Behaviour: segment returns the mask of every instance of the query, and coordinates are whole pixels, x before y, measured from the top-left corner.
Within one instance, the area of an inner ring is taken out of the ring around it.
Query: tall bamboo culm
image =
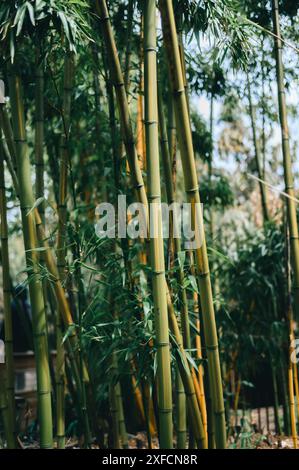
[[[181,250],[180,245],[180,238],[173,238],[173,230],[176,223],[176,214],[171,211],[169,217],[170,236],[169,243],[169,248],[173,247],[175,258],[175,263],[178,269],[178,281],[180,286],[180,290],[181,322],[181,326],[183,326],[184,347],[191,348],[190,333],[188,314],[188,309],[186,291],[184,287],[184,276],[183,271],[178,262],[178,254]],[[170,207],[175,201],[175,193],[173,185],[172,172],[167,133],[164,115],[162,95],[160,86],[158,83],[158,112],[159,120],[160,144],[166,188],[167,200]],[[176,369],[176,391],[177,443],[178,449],[185,449],[187,436],[186,397],[182,380],[178,366]],[[173,257],[170,254],[169,258],[170,268],[171,266]],[[169,252],[173,251],[169,249]]]
[[[291,262],[293,273],[292,282],[294,294],[294,308],[297,322],[299,319],[299,245],[298,226],[296,212],[296,207],[294,189],[294,182],[291,157],[289,135],[284,78],[284,70],[282,56],[282,43],[281,39],[278,0],[272,0],[273,24],[275,36],[274,40],[275,44],[276,69],[277,79],[278,95],[279,113],[282,137],[283,164],[284,168],[285,191],[290,197],[286,198],[287,208],[287,216],[288,220],[291,256]]]
[[[36,52],[36,72],[35,95],[35,103],[36,107],[35,114],[35,160],[36,172],[35,191],[36,199],[44,197],[44,77],[43,62],[40,49],[38,46]],[[39,211],[41,215],[42,223],[45,224],[44,211],[45,213],[45,205],[43,200],[39,205]]]
[[[208,368],[210,380],[215,426],[216,447],[221,448],[226,448],[226,430],[222,383],[218,344],[217,334],[207,252],[201,210],[197,176],[196,171],[189,116],[188,108],[184,85],[173,6],[172,0],[160,0],[159,4],[161,12],[164,42],[167,53],[174,103],[179,146],[182,159],[185,187],[189,202],[192,206],[193,229],[195,230],[195,238],[199,248],[195,249],[197,273],[200,290],[200,297],[208,362]]]
[[[12,320],[11,297],[11,288],[9,262],[8,239],[7,208],[4,166],[4,154],[2,142],[0,142],[0,203],[1,225],[1,247],[2,269],[3,294],[4,310],[5,344],[5,358],[6,370],[5,391],[7,399],[7,410],[8,430],[9,436],[7,442],[8,448],[16,448],[16,437],[15,394],[14,383],[15,379],[14,370],[13,345],[13,329]]]
[[[38,254],[36,250],[37,246],[36,232],[34,214],[32,210],[34,203],[34,199],[31,180],[31,171],[26,138],[25,123],[25,119],[20,77],[16,73],[15,68],[11,66],[9,82],[14,134],[17,162],[17,171],[19,186],[22,221],[24,241],[26,253],[26,262],[29,273],[29,289],[32,314],[35,351],[37,382],[38,412],[40,431],[40,444],[41,448],[51,448],[53,443],[52,417],[51,400],[51,385],[49,367],[49,360],[46,321],[42,284],[40,275]]]
[[[127,96],[126,94],[124,77],[123,76],[113,33],[106,2],[105,0],[97,0],[96,4],[97,10],[99,16],[104,43],[107,53],[112,82],[114,86],[123,136],[123,141],[125,146],[134,190],[136,191],[139,202],[143,203],[146,208],[147,206],[147,198],[144,184],[138,160],[138,157],[135,145],[135,141],[130,114]]]
[[[185,350],[184,350],[182,337],[179,328],[169,291],[167,292],[168,312],[170,329],[175,339],[176,345],[178,349],[177,359],[177,363],[182,381],[184,386],[184,389],[187,400],[190,423],[193,436],[198,448],[206,448],[207,446],[206,438],[201,414],[199,404],[200,400],[198,382],[194,372],[190,369]]]
[[[62,124],[60,156],[59,190],[58,213],[58,226],[57,249],[57,263],[59,278],[62,284],[64,284],[66,267],[66,235],[67,213],[67,185],[68,179],[69,157],[68,151],[70,118],[74,68],[74,63],[73,54],[66,53],[64,65],[63,104],[62,105]],[[64,448],[65,444],[65,367],[64,350],[61,318],[62,312],[56,316],[56,346],[57,350],[56,371],[56,428],[58,448]]]
[[[9,407],[7,398],[6,387],[6,369],[5,364],[0,363],[0,416],[2,416],[2,420],[4,433],[6,440],[8,450],[9,449],[15,449],[15,441],[10,419],[9,418]]]
[[[159,435],[160,447],[164,449],[173,448],[172,423],[172,399],[170,353],[165,272],[164,252],[162,230],[161,201],[161,195],[159,161],[158,111],[157,88],[156,23],[156,0],[147,0],[144,5],[144,31],[145,89],[145,121],[146,149],[148,173],[148,200],[150,204],[150,226],[153,232],[150,237],[150,256],[151,260],[153,293],[155,312],[155,321],[157,356],[158,403],[159,415]]]
[[[263,180],[263,175],[261,161],[261,152],[256,130],[256,123],[255,112],[252,101],[252,97],[250,79],[249,75],[247,76],[248,88],[248,96],[250,117],[251,119],[252,134],[254,146],[255,161],[257,173],[258,173],[258,179]],[[259,180],[259,186],[263,213],[264,223],[269,219],[266,194],[266,190],[265,186],[262,181]]]

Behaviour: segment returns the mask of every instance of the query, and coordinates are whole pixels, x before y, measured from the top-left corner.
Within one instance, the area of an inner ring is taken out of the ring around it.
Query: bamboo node
[[[157,348],[168,347],[169,347],[169,342],[163,342],[159,343],[156,343]]]
[[[197,193],[199,189],[199,188],[198,184],[197,186],[193,188],[187,189],[184,191],[188,194]]]
[[[218,349],[218,344],[211,346],[206,346],[206,349],[210,351],[214,351]]]
[[[172,412],[172,408],[163,408],[163,409],[159,407],[158,410],[159,408],[159,412],[167,414],[165,413],[169,413]]]

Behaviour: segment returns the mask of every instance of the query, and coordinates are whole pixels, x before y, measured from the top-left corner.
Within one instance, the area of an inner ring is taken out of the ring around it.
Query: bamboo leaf
[[[27,213],[26,215],[28,216],[29,215],[43,202],[45,201],[45,197],[41,197],[39,198],[35,201],[33,206],[32,207]]]

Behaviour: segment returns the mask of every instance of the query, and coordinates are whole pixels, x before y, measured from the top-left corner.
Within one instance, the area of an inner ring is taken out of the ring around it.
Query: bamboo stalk
[[[296,204],[293,198],[295,197],[292,165],[290,147],[286,99],[284,81],[284,72],[282,56],[282,45],[280,29],[279,14],[279,4],[278,0],[272,0],[273,25],[275,36],[274,40],[275,46],[276,69],[278,94],[279,111],[282,139],[283,163],[284,169],[285,191],[289,196],[286,200],[287,208],[287,214],[289,229],[289,234],[291,253],[291,262],[293,273],[293,277],[292,281],[294,293],[294,307],[297,321],[299,318],[299,244],[298,225],[296,213]]]
[[[291,254],[290,249],[289,233],[289,229],[286,225],[285,235],[286,245],[286,292],[286,297],[287,315],[289,334],[289,346],[288,369],[288,388],[289,406],[290,416],[291,430],[294,448],[297,449],[297,437],[296,420],[296,416],[294,394],[293,365],[291,360],[294,349],[292,345],[294,338],[294,326],[292,305],[291,298],[291,279],[290,258]]]
[[[125,88],[127,95],[128,95],[130,84],[130,69],[132,53],[132,41],[134,12],[135,6],[135,0],[129,0],[128,5],[127,29],[126,46],[127,44],[125,57],[124,74],[124,78]]]
[[[33,329],[36,359],[37,388],[40,431],[40,442],[41,448],[51,448],[53,436],[52,429],[51,386],[49,367],[48,347],[45,311],[42,286],[38,262],[36,233],[34,217],[32,210],[34,200],[31,183],[30,164],[26,140],[25,121],[20,77],[15,72],[12,67],[10,79],[10,93],[12,109],[14,137],[16,150],[21,209],[27,268],[29,272],[29,288],[33,320]]]
[[[198,369],[198,378],[200,390],[200,407],[202,415],[203,424],[207,438],[207,414],[205,394],[204,385],[204,379],[203,368],[202,364],[199,364]],[[196,335],[196,349],[197,359],[202,362],[202,352],[200,332],[200,324],[198,308],[198,294],[194,290],[193,296],[194,312],[197,319],[196,322],[196,326],[199,334]]]
[[[174,238],[174,226],[177,222],[176,215],[172,210],[169,215],[169,221],[170,233],[169,246],[173,247],[174,255],[174,262],[177,269],[177,278],[179,285],[180,309],[181,313],[180,320],[182,331],[184,347],[191,350],[191,341],[187,299],[186,290],[184,287],[184,275],[182,266],[180,265],[178,257],[181,250],[180,238]],[[166,187],[167,201],[170,207],[175,201],[175,193],[173,185],[172,169],[169,152],[169,148],[165,121],[163,107],[161,89],[158,84],[158,106],[160,137],[160,144]],[[178,419],[178,448],[186,448],[186,441],[183,441],[184,437],[186,438],[186,397],[183,397],[182,382],[178,376],[177,381],[177,403],[178,407],[177,412]],[[183,429],[179,432],[179,428]]]
[[[153,231],[150,238],[150,251],[152,274],[153,295],[155,311],[156,345],[157,349],[158,397],[159,419],[159,432],[160,448],[173,448],[172,431],[172,405],[171,382],[170,354],[166,290],[165,268],[163,242],[161,208],[161,195],[159,161],[158,116],[157,79],[156,36],[156,7],[155,0],[146,0],[144,11],[144,49],[145,71],[145,118],[146,150],[148,170],[148,199],[151,205],[150,216],[150,226]]]
[[[102,133],[102,128],[100,116],[101,107],[100,92],[101,94],[99,75],[99,60],[98,53],[96,45],[94,45],[93,50],[94,65],[93,76],[94,89],[95,105],[95,129],[96,133],[95,137],[96,141],[97,149],[99,156],[98,163],[99,161],[99,178],[100,182],[99,186],[101,189],[101,196],[103,201],[107,200],[107,184],[105,174],[105,167],[104,154],[101,147]]]
[[[166,183],[167,201],[170,207],[175,201],[175,193],[173,185],[171,163],[168,148],[168,141],[164,116],[162,98],[161,92],[159,90],[159,97],[158,104],[159,114],[160,140],[161,152],[165,178]],[[175,260],[178,276],[178,282],[180,286],[181,319],[181,324],[184,343],[184,347],[190,350],[191,348],[191,338],[189,320],[186,290],[183,286],[184,284],[184,274],[182,266],[178,263],[178,257],[181,250],[181,245],[180,238],[177,237],[173,238],[173,229],[170,234],[173,239]],[[169,225],[173,227],[178,221],[174,220],[175,215],[171,210],[170,215],[173,222]]]
[[[255,114],[252,101],[252,97],[250,81],[249,76],[247,76],[248,98],[251,123],[254,148],[255,162],[259,180],[259,186],[262,206],[264,221],[265,222],[269,220],[268,208],[267,207],[266,189],[263,183],[262,184],[263,176],[261,161],[261,155],[260,148],[257,136]]]
[[[297,439],[296,420],[295,403],[294,396],[294,392],[293,373],[291,360],[288,369],[288,378],[289,396],[290,416],[291,424],[291,428],[293,443],[294,448],[297,449]]]
[[[144,172],[146,171],[146,154],[145,143],[144,120],[144,108],[143,104],[144,100],[144,67],[143,44],[144,39],[143,34],[143,17],[142,17],[140,29],[140,54],[139,62],[140,60],[139,71],[139,91],[137,101],[137,112],[136,135],[136,149],[138,157],[140,164],[141,171]]]
[[[71,100],[73,87],[74,63],[73,54],[67,53],[65,57],[64,70],[64,89],[63,96],[62,119],[62,124],[63,126],[61,134],[60,155],[59,193],[58,212],[58,217],[59,221],[58,226],[57,249],[57,266],[62,283],[65,277],[66,261],[65,263],[66,251],[66,235],[67,213],[67,209],[66,205],[67,201],[67,185],[69,162],[69,155],[68,150],[70,126]]]
[[[60,149],[59,197],[58,206],[58,225],[57,248],[57,265],[60,282],[63,283],[65,279],[66,269],[66,238],[67,216],[67,188],[69,161],[69,138],[70,124],[71,102],[73,86],[74,66],[74,59],[72,53],[66,53],[64,65],[64,78],[63,93],[62,116],[62,127]],[[65,418],[64,414],[65,406],[65,387],[64,346],[62,340],[61,326],[60,319],[61,313],[57,315],[56,328],[56,345],[57,353],[56,376],[56,400],[57,440],[59,448],[64,448],[65,444]]]
[[[218,448],[226,448],[226,438],[225,415],[217,335],[208,259],[201,210],[197,176],[196,171],[188,108],[184,85],[173,7],[171,0],[164,0],[159,2],[162,18],[163,35],[168,61],[173,95],[179,145],[182,159],[185,185],[185,189],[188,196],[188,201],[192,207],[192,216],[193,228],[196,232],[195,237],[200,247],[196,249],[196,261],[197,273],[201,296],[200,296],[206,346],[208,358],[208,365],[215,426],[216,444]]]
[[[15,174],[17,174],[17,165],[16,146],[14,140],[13,131],[11,125],[11,124],[7,111],[6,106],[1,104],[0,109],[0,125],[3,131],[6,141],[9,152],[11,158],[12,164]]]
[[[36,52],[36,61],[35,68],[36,72],[35,93],[35,107],[36,105],[35,114],[35,160],[36,172],[35,191],[36,199],[44,197],[44,71],[43,69],[44,65],[42,60],[40,47],[37,47]],[[45,204],[43,200],[39,205],[39,210],[43,224],[45,224]]]
[[[6,368],[4,364],[0,364],[0,412],[2,416],[3,424],[4,431],[8,449],[15,449],[16,443],[11,421],[10,418],[10,414],[6,390]]]
[[[272,380],[273,384],[274,404],[275,424],[276,433],[280,435],[281,433],[281,428],[279,414],[279,400],[277,382],[275,367],[275,366],[272,359],[271,364]]]
[[[176,431],[177,435],[177,449],[186,449],[187,433],[186,407],[186,398],[185,391],[183,383],[178,366],[176,368],[176,413],[177,427]]]
[[[71,344],[72,356],[77,365],[76,367],[79,368],[80,362],[78,351],[79,346],[78,343],[78,337],[76,333],[75,326],[70,308],[58,273],[58,269],[54,259],[54,257],[48,244],[47,239],[38,210],[36,207],[34,212],[36,225],[37,235],[40,246],[44,248],[43,252],[46,266],[51,277],[50,276],[51,283],[54,289],[59,308],[65,329],[68,330],[68,339]],[[84,381],[87,382],[89,381],[88,373],[86,365],[84,367]]]
[[[7,398],[7,418],[9,422],[9,431],[12,435],[8,440],[8,448],[16,448],[16,433],[15,398],[15,391],[14,384],[15,380],[13,350],[13,327],[12,320],[11,297],[10,267],[9,262],[8,237],[7,212],[7,206],[5,181],[2,142],[0,142],[0,206],[1,228],[1,250],[2,272],[3,292],[4,314],[5,340],[5,352],[6,374],[5,391]]]
[[[297,419],[299,423],[299,389],[298,376],[297,365],[295,362],[293,365],[293,374],[295,391],[297,410]]]
[[[201,415],[199,407],[198,398],[196,392],[196,388],[194,385],[195,381],[189,366],[186,354],[183,345],[182,337],[180,331],[169,292],[167,292],[167,301],[169,322],[170,328],[175,339],[179,353],[177,359],[177,364],[179,368],[181,377],[183,382],[188,405],[189,415],[193,435],[199,448],[207,448],[207,443]]]
[[[113,33],[106,2],[105,0],[97,0],[96,5],[100,19],[103,36],[107,52],[111,77],[115,90],[119,112],[123,139],[130,168],[133,187],[137,194],[139,200],[147,208],[147,198],[141,171],[138,162],[138,157],[136,149],[128,102],[126,93],[124,80],[122,72]]]

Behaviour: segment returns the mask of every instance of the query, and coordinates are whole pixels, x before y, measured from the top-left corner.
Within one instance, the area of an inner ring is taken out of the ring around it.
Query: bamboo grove
[[[0,447],[14,449],[34,445],[43,449],[72,447],[126,449],[138,444],[150,449],[219,449],[256,446],[255,439],[264,440],[265,429],[280,441],[284,435],[295,449],[299,430],[299,392],[297,350],[299,303],[299,267],[297,143],[298,109],[289,101],[298,102],[298,76],[299,2],[286,0],[256,1],[139,0],[5,1],[0,5],[0,195],[2,287],[0,337],[5,353],[0,363]],[[29,401],[19,397],[19,361],[22,356],[33,357],[34,392]],[[183,206],[188,207],[188,231],[176,236]],[[24,400],[30,409],[30,423],[24,414]]]

